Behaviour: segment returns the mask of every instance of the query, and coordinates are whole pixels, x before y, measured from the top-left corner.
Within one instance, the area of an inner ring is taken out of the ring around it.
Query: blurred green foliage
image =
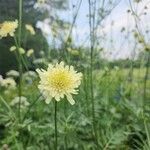
[[[112,150],[139,149],[148,150],[149,146],[145,128],[144,120],[148,126],[148,122],[150,117],[149,106],[145,106],[146,113],[143,114],[143,108],[142,104],[143,98],[143,81],[145,69],[134,69],[133,74],[133,80],[131,83],[128,78],[129,69],[116,68],[110,69],[105,68],[105,70],[95,70],[93,74],[94,76],[94,80],[95,112],[98,137],[100,149],[106,150],[111,148]],[[17,96],[17,88],[13,89],[8,88],[1,90],[0,105],[1,108],[0,113],[0,146],[4,147],[6,145],[13,150],[17,148],[21,150],[26,149],[32,150],[37,149],[37,150],[44,149],[53,149],[54,143],[54,104],[52,101],[49,105],[45,104],[43,96],[38,99],[39,95],[37,88],[38,81],[36,73],[32,72],[28,73],[26,72],[23,76],[23,96],[25,96],[30,104],[31,105],[21,110],[22,118],[22,122],[18,124],[17,109],[18,105],[11,105],[13,98]],[[71,106],[65,99],[58,103],[58,148],[64,150],[70,149],[77,150],[83,149],[84,150],[96,149],[96,147],[92,133],[91,124],[92,120],[91,115],[91,101],[89,91],[87,84],[88,84],[89,74],[85,71],[83,82],[78,95],[74,97],[76,102],[75,106]],[[28,109],[36,100],[36,102],[29,112],[27,113]],[[150,98],[149,92],[147,90],[147,99]],[[150,88],[150,83],[148,80],[147,89]]]
[[[44,13],[36,9],[34,9],[34,5],[36,1],[37,0],[24,0],[23,3],[23,19],[22,38],[21,45],[24,46],[24,49],[27,50],[31,48],[33,48],[37,54],[38,54],[40,50],[47,50],[48,48],[47,40],[45,38],[42,34],[40,30],[35,28],[38,20],[42,20],[47,16],[46,12]],[[14,39],[12,38],[5,38],[1,40],[0,41],[0,73],[3,74],[9,70],[11,69],[9,68],[15,69],[18,67],[16,61],[14,54],[10,53],[9,49],[12,45],[13,42],[14,44]],[[19,12],[18,11],[19,1],[17,0],[1,0],[0,5],[0,20],[1,24],[3,21],[9,20],[13,21],[19,18],[18,17]],[[36,29],[36,33],[35,36],[27,35],[27,30],[26,32],[24,25],[26,24],[30,24]]]
[[[18,70],[18,68],[15,55],[8,50],[12,45],[14,43],[13,38],[4,38],[0,40],[0,74],[6,74],[4,77],[0,76],[0,149],[5,150],[9,149],[14,150],[18,149],[19,150],[53,150],[54,144],[55,127],[54,126],[54,105],[53,100],[48,106],[44,101],[46,100],[41,95],[38,88],[39,79],[36,72],[31,70],[38,68],[46,68],[49,63],[55,63],[62,60],[69,65],[73,65],[79,71],[83,72],[83,77],[82,84],[79,90],[79,94],[74,96],[76,103],[73,107],[69,104],[65,98],[58,103],[58,149],[63,150],[95,150],[97,149],[94,135],[93,137],[92,122],[93,122],[91,110],[92,106],[90,80],[90,48],[76,47],[71,35],[63,38],[59,47],[57,47],[57,39],[53,44],[55,45],[53,46],[48,45],[46,40],[40,30],[36,29],[36,23],[38,20],[42,20],[48,16],[54,21],[54,17],[49,14],[45,11],[44,13],[38,10],[33,8],[35,0],[23,0],[23,16],[22,37],[21,46],[26,50],[33,48],[36,52],[30,57],[25,57],[25,62],[29,70],[24,70],[21,78],[12,69]],[[96,49],[95,47],[93,54],[92,67],[93,83],[92,81],[95,110],[95,121],[98,138],[99,150],[150,150],[150,107],[149,103],[150,95],[149,88],[150,90],[149,57],[150,59],[149,46],[143,42],[143,50],[136,59],[117,60],[109,61],[101,57],[101,52],[104,48]],[[1,0],[0,5],[0,22],[7,20],[15,20],[18,16],[18,0]],[[25,97],[29,105],[21,104],[21,116],[18,112],[19,108],[19,104],[16,100],[18,97],[19,81],[21,81],[21,87],[22,91],[21,96]],[[49,0],[47,4],[53,4],[53,7],[57,9],[64,9],[68,8],[64,4],[64,0],[53,1]],[[36,31],[36,35],[32,36],[25,30],[25,24],[27,23],[32,24]],[[60,29],[68,29],[67,23],[60,21],[56,14],[54,24],[55,25],[63,28]],[[53,38],[55,40],[57,33],[61,31],[54,27],[54,32],[56,32]],[[10,82],[3,84],[1,83],[6,80]]]

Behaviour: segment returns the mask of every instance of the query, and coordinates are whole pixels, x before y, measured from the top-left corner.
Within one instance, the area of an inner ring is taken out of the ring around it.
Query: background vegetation
[[[14,52],[10,52],[10,47],[14,45],[14,39],[10,37],[0,39],[0,74],[3,76],[0,76],[0,149],[5,150],[11,149],[12,150],[43,150],[54,149],[55,132],[54,128],[54,103],[46,104],[37,87],[39,80],[35,68],[47,68],[48,63],[54,63],[58,61],[65,61],[66,64],[73,65],[79,71],[83,73],[82,85],[79,90],[79,94],[75,96],[76,105],[72,106],[64,99],[58,103],[58,149],[63,150],[143,150],[150,150],[150,76],[149,72],[150,62],[150,55],[149,36],[144,34],[143,28],[140,28],[140,16],[137,12],[136,6],[143,2],[139,1],[129,1],[129,9],[126,13],[132,13],[132,16],[135,20],[134,30],[128,34],[133,36],[132,42],[135,46],[132,52],[136,52],[131,57],[124,59],[113,59],[103,57],[103,52],[108,51],[102,46],[108,44],[99,42],[106,36],[98,34],[98,27],[102,27],[103,22],[119,4],[120,0],[103,0],[102,3],[98,0],[88,0],[88,7],[87,13],[89,27],[88,44],[78,45],[73,37],[73,30],[75,26],[80,7],[85,4],[80,0],[74,5],[72,9],[76,8],[72,17],[72,22],[68,22],[61,18],[59,14],[63,11],[69,9],[69,0],[49,0],[45,1],[27,0],[0,0],[0,22],[7,20],[13,21],[19,18],[21,12],[19,10],[21,7],[22,15],[21,40],[19,44],[25,50],[25,54],[21,55],[21,60],[19,65]],[[41,29],[37,26],[39,21],[44,22],[48,21],[49,27],[51,32],[50,41],[48,35]],[[26,24],[32,24],[36,34],[32,35],[25,27]],[[34,53],[28,57],[27,53],[29,49],[33,49]],[[15,36],[19,39],[18,29]],[[144,14],[148,8],[144,5]],[[21,97],[22,102],[20,104],[18,96]],[[149,28],[144,28],[144,31],[149,31]],[[123,28],[122,33],[128,30]],[[129,39],[128,35],[125,40]],[[21,6],[19,4],[23,2]]]

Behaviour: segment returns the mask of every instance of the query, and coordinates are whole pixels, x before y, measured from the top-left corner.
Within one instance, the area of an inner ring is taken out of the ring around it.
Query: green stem
[[[67,150],[68,148],[67,135],[65,135],[65,149]],[[66,132],[65,134],[67,134]]]
[[[147,125],[146,119],[144,117],[144,125],[147,138],[148,144],[149,147],[150,145],[150,137]]]
[[[83,84],[84,82],[83,86],[84,85],[85,96],[86,104],[86,108],[85,106],[86,110],[87,116],[89,115],[89,105],[88,92],[88,76],[89,74],[88,69],[89,68],[85,69],[83,79]]]
[[[57,150],[57,101],[55,99],[55,112],[54,116],[55,128],[55,150]]]
[[[90,35],[90,89],[91,95],[92,111],[92,121],[94,136],[95,142],[98,150],[98,137],[97,139],[98,135],[97,137],[96,123],[95,120],[96,122],[95,115],[95,104],[93,90],[93,54],[95,41],[94,26],[95,21],[95,17],[92,17],[92,12],[91,8],[92,10],[91,6],[92,8],[91,4],[92,6],[91,0],[88,0],[89,8],[89,19]]]
[[[147,83],[149,72],[150,56],[150,52],[148,52],[148,60],[147,61],[145,74],[144,79],[144,86],[143,99],[143,108],[145,106],[145,102],[147,98],[146,91],[147,87]]]
[[[68,149],[67,146],[68,148],[67,144],[68,146],[67,142],[68,144],[67,139],[67,131],[66,130],[67,130],[65,126],[65,132],[64,142],[65,146],[64,146],[66,150]],[[67,117],[67,102],[66,104],[67,101],[65,97],[64,102],[64,112],[65,120]]]
[[[20,47],[21,44],[21,35],[22,21],[22,0],[19,0],[19,26],[18,37],[18,41]]]
[[[23,64],[19,63],[19,76],[20,74],[19,83],[19,122],[21,119],[21,103],[22,89],[22,65]]]
[[[63,103],[64,107],[63,105],[64,113],[65,119],[67,116],[67,102],[66,104],[67,100],[65,96],[64,101],[64,105]]]
[[[33,102],[29,107],[23,118],[22,122],[24,122],[24,121],[28,115],[31,109],[36,103],[40,98],[42,94],[40,94]]]
[[[19,111],[18,109],[19,123],[21,120],[21,103],[22,89],[22,69],[21,54],[19,52],[19,48],[18,51],[18,55],[19,59],[18,57],[19,63],[19,67],[18,65],[19,71],[19,77],[20,75],[19,82]],[[21,45],[21,33],[22,19],[22,0],[19,0],[19,24],[18,39],[18,49]]]

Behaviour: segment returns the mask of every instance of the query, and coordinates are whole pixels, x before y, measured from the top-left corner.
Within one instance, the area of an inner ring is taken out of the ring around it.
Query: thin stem
[[[64,143],[65,145],[64,146],[66,150],[68,149],[67,146],[68,148],[67,135],[67,131],[66,130],[67,130],[65,126],[65,131]],[[66,119],[67,117],[67,105],[66,101],[67,101],[65,97],[64,104],[64,115]]]
[[[67,100],[65,96],[64,103],[64,107],[63,105],[64,109],[64,113],[66,119],[67,116],[67,102],[66,104]]]
[[[95,16],[93,16],[92,18],[92,12],[91,7],[92,3],[91,5],[91,0],[88,0],[89,6],[89,19],[90,35],[90,89],[91,95],[92,111],[92,121],[94,134],[95,142],[97,146],[98,149],[97,131],[96,130],[95,114],[95,104],[94,100],[93,87],[93,59],[94,43],[95,43],[94,40],[95,42],[94,38],[95,34],[94,36],[94,28],[95,20]],[[93,14],[95,15],[95,13]]]
[[[146,119],[144,117],[144,125],[147,138],[148,144],[149,147],[150,145],[150,137],[147,125]]]
[[[131,98],[132,94],[131,96],[132,92],[133,88],[132,90],[133,86],[133,82],[134,76],[134,61],[135,55],[136,45],[135,43],[134,50],[133,48],[134,53],[131,60],[130,61],[130,67],[128,77],[128,83],[131,84],[130,90],[129,93],[129,98],[131,101]]]
[[[22,21],[22,0],[19,0],[19,25],[18,38],[18,43],[20,47],[21,44],[21,35]]]
[[[19,77],[20,75],[19,82],[19,110],[18,111],[19,121],[21,121],[21,111],[20,113],[21,109],[21,103],[22,89],[22,64],[21,59],[21,55],[20,52],[18,56],[19,58],[18,57],[19,63],[19,67],[18,65],[19,71]],[[19,47],[18,48],[20,47],[21,43],[21,33],[22,19],[22,0],[19,0],[19,26],[18,39],[18,43]],[[18,51],[19,53],[19,48]]]
[[[145,106],[145,102],[147,97],[146,93],[147,83],[149,72],[150,56],[150,52],[148,52],[148,58],[146,66],[145,76],[144,77],[144,86],[143,99],[143,108]]]
[[[68,37],[65,43],[69,40],[71,34],[75,23],[80,9],[82,2],[82,0],[80,0],[79,3],[76,13],[73,18],[73,23],[72,21],[71,27],[69,32]]]
[[[55,150],[57,150],[57,101],[55,99],[55,112],[54,116],[55,128]]]
[[[83,81],[84,85],[83,83],[84,87],[85,96],[86,104],[86,108],[85,106],[86,110],[87,116],[89,115],[89,105],[88,92],[88,69],[85,69],[83,79]]]
[[[65,135],[65,149],[67,150],[68,148],[67,135]],[[66,132],[66,134],[67,134],[67,133]]]
[[[25,120],[29,113],[31,109],[36,103],[40,98],[42,94],[40,94],[33,102],[29,107],[23,118],[23,122]]]

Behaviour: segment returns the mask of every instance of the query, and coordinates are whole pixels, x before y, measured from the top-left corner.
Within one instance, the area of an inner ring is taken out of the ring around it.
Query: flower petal
[[[75,100],[74,102],[72,95],[70,94],[65,95],[67,96],[67,100],[69,101],[71,105],[74,105],[75,104]]]
[[[45,102],[47,103],[45,104],[49,104],[51,102],[52,98],[50,97],[51,98],[46,98]]]
[[[55,96],[56,101],[60,101],[60,96],[58,95]]]

